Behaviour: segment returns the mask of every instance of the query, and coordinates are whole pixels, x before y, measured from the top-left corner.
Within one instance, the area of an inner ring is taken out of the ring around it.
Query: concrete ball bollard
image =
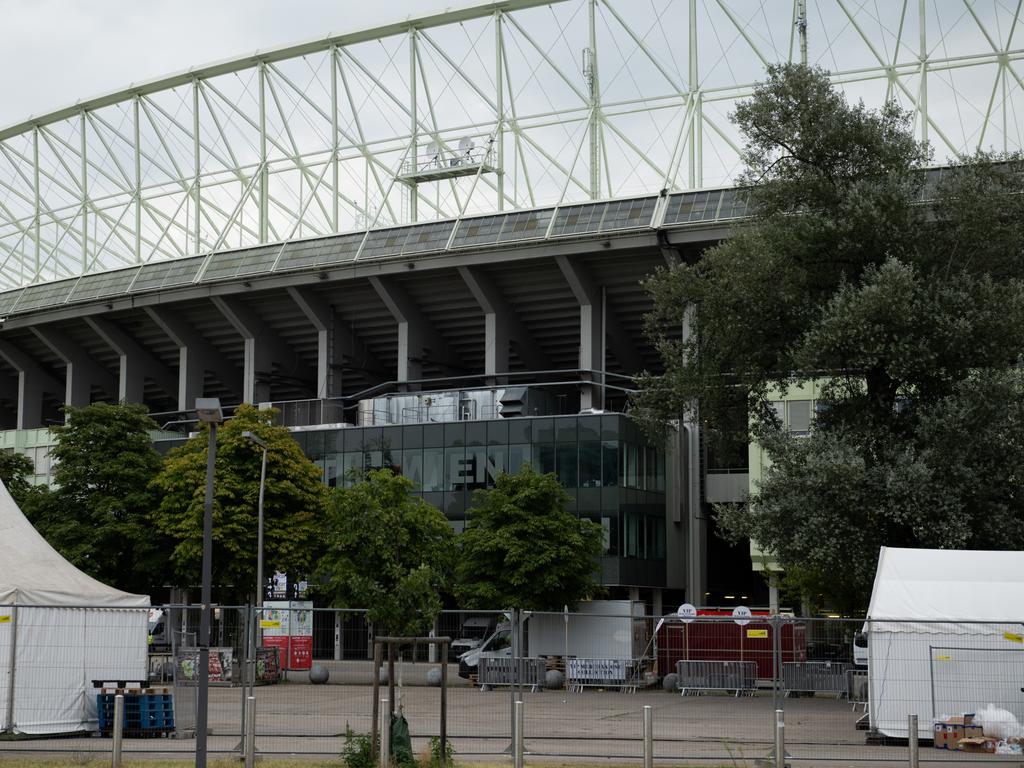
[[[321,665],[314,665],[309,672],[309,679],[312,684],[325,684],[329,678],[329,672],[327,668]]]
[[[672,692],[677,691],[678,677],[676,673],[669,673],[663,678],[662,685],[664,690]]]
[[[546,670],[544,687],[548,689],[558,689],[563,687],[564,683],[564,675],[560,670],[554,669]]]
[[[436,667],[428,670],[426,674],[426,682],[428,686],[435,687],[439,687],[441,684],[442,674],[441,669]]]

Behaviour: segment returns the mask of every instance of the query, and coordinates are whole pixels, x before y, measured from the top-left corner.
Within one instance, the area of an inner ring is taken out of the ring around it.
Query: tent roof
[[[0,560],[3,564],[0,574],[0,604],[124,607],[149,606],[149,596],[132,594],[115,589],[92,578],[73,565],[48,544],[25,517],[4,485],[0,481]]]
[[[1003,621],[1024,616],[1024,551],[945,550],[896,548],[882,547],[868,612],[868,620],[889,619]]]

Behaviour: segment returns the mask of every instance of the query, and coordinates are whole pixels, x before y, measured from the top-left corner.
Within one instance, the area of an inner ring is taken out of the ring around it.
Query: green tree
[[[442,606],[442,594],[449,590],[455,552],[455,533],[443,513],[412,492],[412,482],[386,469],[371,471],[351,488],[337,489],[331,494],[325,526],[325,550],[316,570],[318,589],[338,607],[364,607],[368,609],[368,619],[380,632],[400,636],[413,636],[426,633]]]
[[[654,432],[694,407],[711,427],[734,426],[745,441],[748,430],[767,452],[772,464],[745,506],[719,509],[719,521],[733,537],[754,536],[808,591],[841,607],[860,607],[866,601],[880,545],[1001,548],[1020,546],[1024,474],[1012,469],[1024,424],[1008,397],[1019,397],[1019,380],[1005,378],[1024,352],[1024,194],[1021,158],[978,155],[945,172],[937,184],[922,169],[931,157],[927,147],[913,139],[911,116],[890,103],[876,112],[847,102],[820,70],[791,65],[776,67],[733,116],[745,139],[743,184],[754,218],[692,264],[659,273],[648,282],[655,303],[647,327],[661,354],[665,373],[646,377],[635,411]],[[785,435],[769,403],[792,385],[815,381],[822,387],[815,430],[807,439]],[[677,334],[685,307],[693,307],[692,334],[683,339]],[[959,421],[955,409],[965,406],[984,423]],[[998,458],[981,441],[1006,436]],[[993,470],[981,473],[974,456],[992,457]],[[954,441],[964,452],[945,444],[957,423],[962,430]]]
[[[34,466],[32,461],[28,456],[10,451],[0,451],[0,479],[19,506],[32,487],[28,480],[28,476],[34,474]]]
[[[242,599],[253,594],[257,566],[258,504],[262,449],[241,433],[251,431],[268,446],[264,507],[264,574],[271,575],[276,569],[296,577],[308,575],[318,554],[326,491],[319,468],[308,459],[286,428],[272,425],[273,411],[242,405],[235,411],[234,416],[218,426],[213,509],[213,581],[223,588],[233,587],[235,598]],[[154,527],[172,540],[171,560],[180,583],[199,584],[202,558],[202,528],[209,433],[204,425],[196,436],[168,454],[163,470],[151,482],[161,497],[151,516]]]
[[[132,592],[146,592],[163,584],[166,573],[166,542],[149,526],[147,518],[156,500],[148,485],[161,466],[161,457],[153,448],[150,431],[158,429],[143,405],[95,403],[82,408],[66,407],[67,423],[50,428],[57,440],[52,450],[54,490],[38,490],[30,498],[21,500],[27,516],[48,542],[78,568],[108,584]]]
[[[464,606],[478,609],[517,608],[531,610],[561,610],[566,603],[573,608],[578,601],[592,597],[598,587],[598,559],[604,549],[601,525],[572,515],[566,508],[570,498],[553,474],[540,475],[526,464],[518,474],[501,474],[492,490],[477,491],[467,525],[460,542],[460,556],[457,568],[457,594]]]

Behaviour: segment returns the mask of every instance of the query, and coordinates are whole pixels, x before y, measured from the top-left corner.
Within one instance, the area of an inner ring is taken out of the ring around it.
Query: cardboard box
[[[958,749],[965,752],[988,753],[995,753],[996,747],[997,739],[990,737],[965,737],[959,741]]]
[[[933,746],[938,749],[959,750],[961,739],[976,738],[983,738],[983,732],[981,726],[973,723],[973,713],[965,713],[961,715],[949,717],[943,720],[934,720],[933,731]]]

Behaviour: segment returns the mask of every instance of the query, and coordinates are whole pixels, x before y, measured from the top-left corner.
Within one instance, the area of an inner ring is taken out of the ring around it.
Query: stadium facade
[[[253,55],[132,87],[0,131],[0,423],[2,446],[32,452],[45,476],[47,441],[36,431],[61,418],[60,407],[102,400],[144,402],[169,428],[186,422],[196,397],[274,405],[331,486],[347,483],[352,468],[390,466],[412,478],[418,491],[461,527],[474,491],[525,462],[558,475],[577,513],[604,527],[603,581],[611,590],[660,604],[685,598],[697,604],[764,603],[767,593],[744,548],[729,548],[714,535],[710,503],[743,499],[749,479],[745,460],[726,466],[708,451],[698,422],[684,422],[670,445],[652,445],[625,413],[637,373],[660,368],[642,325],[650,303],[641,282],[656,269],[695,260],[747,214],[729,180],[739,171],[738,140],[726,114],[773,61],[802,60],[827,66],[851,96],[876,104],[893,97],[915,112],[917,129],[944,156],[1021,146],[1020,10],[970,1],[956,12],[924,2],[888,4],[884,10],[841,1],[795,4],[780,18],[777,3],[624,2],[511,0],[477,5]]]

